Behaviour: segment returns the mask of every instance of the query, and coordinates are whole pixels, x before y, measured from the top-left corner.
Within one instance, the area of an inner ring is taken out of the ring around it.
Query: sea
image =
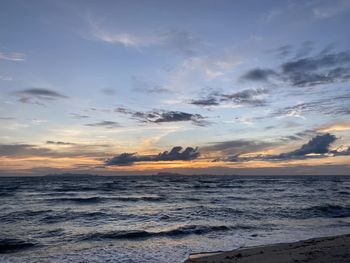
[[[230,250],[242,247],[294,241],[316,237],[350,233],[350,176],[187,176],[173,175],[169,176],[65,176],[25,177],[0,177],[0,262],[74,262],[173,263],[181,263],[192,253]]]

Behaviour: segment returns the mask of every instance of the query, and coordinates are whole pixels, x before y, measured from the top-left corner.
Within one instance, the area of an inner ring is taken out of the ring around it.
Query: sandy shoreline
[[[320,263],[350,263],[350,234],[345,235],[329,237],[317,238],[291,243],[285,243],[254,247],[249,247],[226,252],[211,253],[195,254],[190,256],[184,263],[299,263],[303,262]]]

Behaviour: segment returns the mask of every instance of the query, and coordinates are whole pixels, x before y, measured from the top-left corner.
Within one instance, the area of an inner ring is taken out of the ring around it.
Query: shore
[[[291,243],[285,243],[262,246],[254,247],[249,247],[226,252],[192,254],[184,263],[299,263],[303,262],[318,263],[350,263],[350,234],[345,235],[330,237],[317,238]]]

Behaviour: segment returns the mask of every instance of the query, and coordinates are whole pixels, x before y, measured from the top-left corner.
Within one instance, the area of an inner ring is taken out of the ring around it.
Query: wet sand
[[[248,247],[227,252],[192,254],[184,263],[300,263],[304,262],[317,263],[350,263],[350,234],[346,235],[330,237],[317,238],[291,243],[285,243],[254,247]]]

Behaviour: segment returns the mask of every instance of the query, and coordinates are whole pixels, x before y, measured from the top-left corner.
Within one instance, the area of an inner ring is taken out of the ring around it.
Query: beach
[[[191,255],[185,262],[186,263],[250,263],[293,263],[301,262],[320,263],[346,263],[350,262],[350,234],[344,235],[331,237],[315,238],[292,243],[283,243],[263,246],[243,248],[227,252],[208,253],[196,254]]]

